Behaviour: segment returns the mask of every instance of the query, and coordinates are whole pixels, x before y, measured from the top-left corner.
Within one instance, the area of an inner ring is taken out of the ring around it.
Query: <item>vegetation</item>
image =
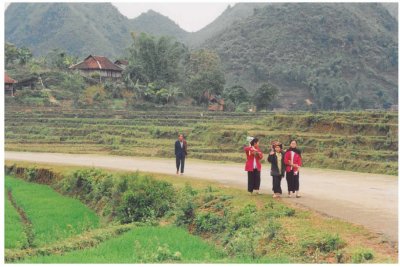
[[[28,164],[6,165],[6,172],[36,182],[47,182],[51,187],[64,194],[78,198],[96,209],[98,215],[107,214],[107,219],[111,225],[121,220],[117,213],[112,214],[105,212],[110,208],[100,200],[96,201],[96,195],[113,195],[113,199],[120,199],[124,193],[117,193],[116,189],[130,191],[129,184],[145,183],[144,178],[152,183],[166,186],[155,190],[162,194],[163,190],[170,195],[170,188],[174,191],[174,197],[170,199],[170,207],[164,216],[139,223],[111,226],[90,231],[49,245],[27,250],[22,249],[6,250],[6,260],[11,261],[60,263],[93,262],[100,263],[193,262],[253,262],[277,263],[282,262],[357,262],[360,254],[370,262],[391,262],[396,260],[395,249],[386,243],[381,243],[364,229],[337,220],[324,218],[313,213],[289,206],[268,196],[251,196],[240,190],[227,188],[207,181],[195,181],[190,185],[180,178],[175,176],[134,174],[125,172],[113,173],[87,168],[55,167],[62,172],[57,174],[45,166],[33,167]],[[152,214],[157,214],[157,206],[134,206],[138,214],[146,213],[150,209]],[[86,177],[86,183],[76,179],[78,173],[80,178]],[[157,199],[157,194],[153,194],[152,199]],[[132,187],[132,194],[138,190]],[[189,233],[197,235],[203,239],[190,235]],[[177,229],[173,224],[180,225]],[[123,177],[129,177],[128,181]]]
[[[10,201],[7,196],[7,191],[4,195],[5,197],[4,201],[5,205],[5,211],[4,209],[5,218],[5,226],[4,226],[7,231],[5,231],[5,249],[19,248],[19,249],[27,247],[28,241],[27,243],[27,238],[20,216],[17,211],[12,205]]]
[[[31,263],[169,263],[192,263],[223,262],[223,255],[222,251],[206,243],[198,237],[190,235],[185,230],[171,226],[166,227],[140,227],[118,237],[107,241],[94,248],[90,249],[72,252],[63,255],[41,256],[27,259],[22,262]]]
[[[99,218],[91,211],[79,202],[59,195],[47,186],[30,184],[22,180],[7,176],[5,181],[6,189],[11,191],[14,198],[18,206],[22,208],[31,222],[33,229],[33,241],[32,246],[40,246],[46,244],[75,235],[92,228],[98,227],[99,223]],[[28,171],[27,176],[30,176]]]

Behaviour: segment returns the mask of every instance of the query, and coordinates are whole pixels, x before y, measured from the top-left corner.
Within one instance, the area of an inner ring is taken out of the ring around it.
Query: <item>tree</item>
[[[46,60],[49,66],[55,68],[62,69],[66,69],[77,62],[78,58],[67,54],[65,51],[58,49],[52,49],[46,56]]]
[[[259,110],[264,109],[268,110],[270,108],[278,93],[278,89],[272,85],[268,83],[264,83],[261,87],[257,89],[253,97],[254,104],[256,105],[258,111]]]
[[[247,90],[241,86],[236,85],[228,88],[225,88],[223,92],[223,98],[231,100],[234,104],[235,106],[239,106],[240,103],[247,102],[249,99],[249,94]]]
[[[222,93],[225,82],[224,74],[221,69],[221,64],[218,55],[214,52],[202,49],[191,53],[188,58],[185,65],[185,86],[187,94],[194,98],[198,104],[203,103],[208,103],[208,98],[204,96],[206,92],[208,96],[209,95],[219,95]]]
[[[186,49],[183,44],[173,40],[172,38],[163,36],[158,38],[142,33],[139,35],[132,34],[133,43],[129,51],[129,65],[124,73],[134,80],[139,79],[139,81],[143,83],[160,81],[164,81],[168,83],[172,83],[179,80],[179,65],[184,55]]]
[[[65,90],[67,90],[73,93],[73,99],[72,97],[73,103],[73,104],[76,108],[77,104],[78,106],[79,98],[84,88],[85,84],[85,83],[81,75],[77,73],[67,73],[69,74],[65,75],[64,79],[61,84],[61,87]]]
[[[25,65],[33,56],[31,51],[27,48],[25,47],[21,47],[23,48],[19,49],[18,54],[19,62],[21,65]]]
[[[6,42],[5,45],[5,64],[6,66],[11,63],[12,63],[19,58],[19,52],[18,48],[14,45]]]

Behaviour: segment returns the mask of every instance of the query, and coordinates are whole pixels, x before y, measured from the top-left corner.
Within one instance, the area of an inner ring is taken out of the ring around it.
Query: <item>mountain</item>
[[[237,3],[232,7],[229,5],[225,11],[212,22],[203,28],[196,32],[189,34],[186,39],[186,42],[189,46],[194,48],[199,47],[202,43],[206,42],[208,38],[218,34],[219,32],[223,31],[235,22],[242,20],[252,15],[253,15],[254,9],[269,5],[265,3]]]
[[[182,29],[177,24],[167,17],[160,14],[150,9],[148,12],[142,14],[135,18],[130,20],[129,29],[134,32],[136,31],[140,32],[144,32],[153,35],[157,36],[161,36],[166,35],[175,37],[178,41],[183,41],[189,33]]]
[[[11,3],[5,13],[5,40],[19,46],[25,46],[31,49],[35,55],[44,55],[52,49],[56,48],[60,48],[65,50],[69,53],[80,56],[91,54],[96,54],[110,56],[118,54],[120,49],[126,47],[129,43],[129,31],[127,25],[128,19],[120,14],[117,8],[108,3]]]
[[[239,85],[253,91],[265,82],[270,82],[281,90],[277,106],[297,108],[304,107],[308,99],[323,109],[353,107],[374,108],[397,103],[398,79],[397,64],[398,60],[397,43],[398,28],[397,19],[392,16],[384,6],[374,3],[286,3],[284,4],[272,4],[254,8],[251,15],[234,21],[230,19],[230,25],[219,31],[214,30],[213,35],[208,35],[199,47],[216,51],[221,58],[228,86]],[[229,16],[235,10],[226,10],[222,16]],[[235,5],[232,9],[242,9],[244,5]],[[220,17],[220,21],[225,19]]]
[[[166,35],[181,39],[185,36],[186,32],[168,18],[153,11],[145,13],[134,19],[129,19],[121,14],[116,7],[109,3],[11,3],[5,11],[5,40],[20,47],[25,46],[31,49],[34,55],[46,55],[51,49],[60,48],[74,55],[82,57],[92,54],[117,57],[122,55],[131,42],[131,32],[147,32],[156,35]]]

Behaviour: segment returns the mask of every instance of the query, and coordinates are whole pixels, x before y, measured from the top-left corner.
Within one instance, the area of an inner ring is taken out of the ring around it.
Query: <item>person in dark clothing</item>
[[[301,197],[301,196],[299,192],[299,172],[300,168],[302,165],[302,161],[301,152],[297,147],[297,141],[293,139],[290,143],[290,148],[286,151],[285,156],[286,174],[286,178],[288,185],[288,197],[290,197],[294,196],[297,198]]]
[[[175,149],[176,163],[176,167],[177,171],[176,173],[178,176],[180,168],[181,174],[182,176],[184,172],[185,158],[187,155],[187,143],[182,134],[180,134],[178,135],[178,139],[175,143]]]
[[[271,175],[273,179],[273,198],[278,198],[281,196],[282,192],[281,185],[281,181],[285,174],[285,168],[284,157],[285,153],[282,149],[282,144],[278,142],[274,142],[271,148],[272,148],[271,152],[270,152],[267,160],[271,163]]]

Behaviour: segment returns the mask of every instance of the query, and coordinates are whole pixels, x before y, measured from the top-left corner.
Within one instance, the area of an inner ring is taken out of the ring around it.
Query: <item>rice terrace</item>
[[[37,263],[67,264],[78,263],[136,264],[141,263],[285,264],[323,263],[398,263],[398,104],[397,3],[249,3],[225,4],[218,15],[196,30],[185,30],[168,16],[149,10],[136,17],[121,13],[137,7],[135,3],[27,3],[8,3],[5,10],[4,209],[4,264]],[[170,3],[183,13],[191,11],[185,4]],[[300,183],[292,193],[288,175]],[[202,2],[203,8],[216,9],[218,5]],[[257,187],[257,172],[261,179]]]

